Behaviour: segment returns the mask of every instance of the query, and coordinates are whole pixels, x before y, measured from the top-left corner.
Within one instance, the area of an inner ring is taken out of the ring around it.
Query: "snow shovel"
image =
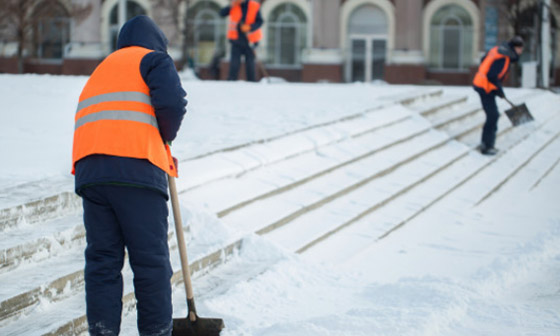
[[[515,105],[505,97],[503,98],[513,107],[505,111],[506,114],[514,126],[517,126],[534,120],[533,116],[530,113],[525,103],[519,105]]]
[[[183,277],[187,298],[188,313],[186,318],[173,319],[173,327],[172,336],[212,336],[219,335],[221,331],[225,326],[223,320],[218,318],[202,318],[197,315],[194,301],[194,297],[185,243],[182,226],[182,221],[180,211],[176,186],[174,177],[168,176],[169,187],[173,212],[177,239],[180,256]]]
[[[271,78],[268,73],[266,69],[260,60],[257,56],[256,52],[254,48],[251,48],[252,50],[255,62],[259,68],[259,69],[263,75],[264,79],[265,77],[268,83],[272,82],[271,81]]]

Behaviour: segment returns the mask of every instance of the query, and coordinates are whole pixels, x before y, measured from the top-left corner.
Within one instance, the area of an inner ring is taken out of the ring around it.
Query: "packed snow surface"
[[[227,325],[222,335],[509,335],[560,335],[560,207],[560,165],[553,165],[541,180],[526,189],[520,181],[530,177],[530,171],[516,176],[479,205],[465,205],[462,199],[443,200],[385,238],[372,241],[357,250],[352,248],[354,242],[365,237],[358,232],[344,236],[337,243],[319,245],[301,254],[295,254],[273,243],[265,236],[249,235],[244,238],[242,248],[224,265],[194,279],[195,297],[200,317],[222,317]],[[174,154],[183,161],[220,150],[274,137],[363,112],[391,101],[418,87],[359,84],[305,84],[184,81],[188,96],[188,113],[173,147]],[[0,130],[0,210],[35,198],[32,192],[40,191],[47,195],[72,189],[70,170],[74,116],[79,94],[88,77],[21,75],[0,75],[0,95],[2,103]],[[190,234],[201,241],[226,241],[237,233],[207,210],[182,199],[183,213],[190,226]],[[186,313],[182,287],[174,290],[174,309],[176,317]],[[122,335],[137,335],[134,313],[123,318]],[[469,87],[443,88],[446,93],[465,94],[474,103],[477,98]],[[558,99],[543,100],[541,108],[558,108]],[[543,172],[536,162],[528,168]],[[359,225],[375,225],[366,218]],[[184,171],[181,177],[188,180],[189,172]]]

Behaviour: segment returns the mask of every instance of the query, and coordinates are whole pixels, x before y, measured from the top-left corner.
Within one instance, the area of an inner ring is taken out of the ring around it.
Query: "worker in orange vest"
[[[523,50],[523,38],[516,36],[508,42],[490,49],[483,58],[473,81],[474,90],[478,92],[480,97],[486,117],[486,121],[483,127],[482,138],[480,149],[481,153],[487,155],[495,155],[497,152],[495,145],[497,126],[499,115],[495,97],[505,98],[502,83],[506,76],[511,63],[517,62]]]
[[[88,80],[80,96],[75,118],[72,171],[75,176],[75,191],[83,198],[84,222],[86,230],[85,269],[84,273],[88,324],[90,335],[119,335],[122,310],[123,280],[121,273],[124,264],[126,248],[130,265],[134,275],[134,287],[137,304],[138,331],[140,335],[171,335],[172,329],[171,277],[173,273],[169,259],[168,238],[167,175],[177,176],[177,162],[172,158],[168,144],[176,137],[186,110],[185,92],[182,87],[173,61],[167,52],[167,37],[148,16],[138,16],[125,23],[119,34],[116,50],[100,63]]]
[[[228,80],[237,80],[241,62],[241,56],[243,55],[245,59],[246,75],[248,81],[256,81],[255,70],[255,53],[254,48],[262,38],[262,33],[261,28],[263,21],[260,11],[260,3],[253,0],[232,0],[231,5],[221,9],[220,13],[222,17],[229,16],[229,22],[228,26],[227,37],[231,44],[231,51]]]

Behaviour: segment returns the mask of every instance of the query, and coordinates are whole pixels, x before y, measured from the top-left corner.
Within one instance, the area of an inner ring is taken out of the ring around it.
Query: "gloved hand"
[[[179,168],[178,159],[176,157],[172,157],[173,161],[174,164],[176,168],[177,174],[177,176],[179,172]]]
[[[505,99],[505,95],[503,91],[504,90],[498,90],[497,92],[497,96],[503,99]]]
[[[251,30],[251,26],[247,24],[242,24],[240,27],[241,31],[244,33],[246,33],[250,31]]]

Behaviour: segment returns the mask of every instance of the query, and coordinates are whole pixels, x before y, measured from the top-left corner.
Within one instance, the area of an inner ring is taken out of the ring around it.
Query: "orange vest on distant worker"
[[[140,47],[127,47],[116,51],[107,57],[95,70],[87,82],[80,96],[77,111],[75,117],[75,125],[72,160],[72,171],[74,175],[76,162],[89,155],[99,154],[148,160],[153,164],[172,176],[177,177],[177,170],[173,162],[169,146],[163,142],[158,127],[155,111],[151,103],[150,91],[143,79],[140,72],[140,63],[143,57],[153,51]]]
[[[473,85],[479,88],[484,89],[487,94],[494,90],[497,90],[497,87],[488,80],[487,75],[492,65],[495,61],[500,59],[505,58],[505,64],[503,69],[498,76],[498,80],[503,80],[506,74],[509,67],[510,62],[510,58],[508,56],[500,54],[498,51],[498,47],[497,46],[489,50],[487,55],[482,62],[478,69],[473,81]]]
[[[229,15],[229,23],[227,35],[228,39],[235,40],[239,39],[237,27],[242,18],[242,9],[239,3],[238,5],[231,7]],[[249,0],[247,12],[245,20],[245,24],[252,25],[256,20],[257,15],[260,8],[260,4],[255,1]],[[252,43],[256,43],[260,41],[262,37],[262,32],[261,28],[260,28],[252,32],[247,33],[248,40]]]

